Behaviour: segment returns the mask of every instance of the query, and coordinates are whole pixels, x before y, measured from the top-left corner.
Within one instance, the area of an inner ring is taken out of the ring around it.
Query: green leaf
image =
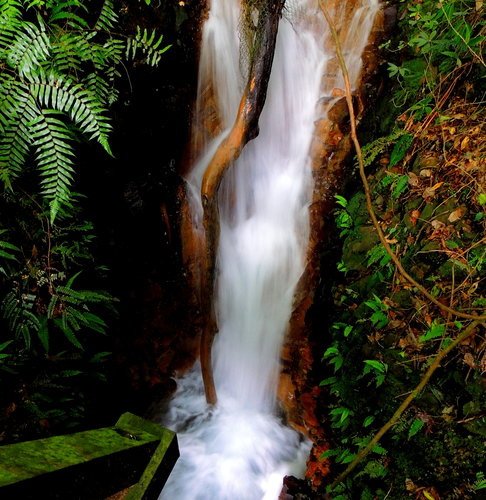
[[[328,377],[320,382],[319,385],[319,386],[323,387],[321,386],[331,385],[337,382],[337,378],[335,377]]]
[[[1,344],[0,345],[0,351],[2,351],[7,347],[13,342],[13,340],[9,340]]]
[[[37,330],[37,334],[45,351],[48,352],[49,350],[49,337],[48,324],[48,320],[47,316],[41,317],[39,329]]]
[[[419,337],[419,341],[422,342],[426,342],[433,339],[441,337],[444,335],[446,329],[445,325],[441,324],[433,323],[432,324],[427,332]]]
[[[420,431],[424,426],[424,422],[420,419],[415,418],[412,423],[409,429],[408,434],[408,439],[410,439]]]
[[[374,360],[365,360],[364,363],[371,368],[376,371],[380,373],[386,373],[388,365],[380,361]]]
[[[384,327],[388,324],[388,318],[386,314],[381,311],[375,311],[370,318],[370,319],[373,325],[378,329],[380,329]]]
[[[371,425],[375,419],[375,417],[373,416],[367,416],[364,421],[363,423],[363,427],[365,427],[365,428]]]
[[[409,179],[408,175],[402,175],[400,176],[399,176],[397,181],[393,189],[392,193],[392,197],[395,201],[396,200],[408,189],[408,183]]]
[[[387,450],[380,445],[378,444],[377,444],[373,447],[372,452],[375,453],[376,453],[380,455],[385,455],[387,454]]]
[[[344,208],[346,208],[348,205],[348,201],[344,197],[339,195],[335,195],[336,203],[340,206]]]
[[[395,144],[390,157],[390,162],[389,166],[390,168],[398,164],[405,156],[408,150],[412,144],[414,139],[413,135],[409,134],[405,134],[400,137]]]

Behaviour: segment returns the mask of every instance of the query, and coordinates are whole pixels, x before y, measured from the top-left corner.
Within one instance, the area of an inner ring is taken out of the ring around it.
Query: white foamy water
[[[323,50],[327,27],[315,0],[292,1],[292,9],[280,23],[275,55],[266,103],[260,119],[260,135],[245,147],[241,156],[225,175],[219,198],[221,232],[218,252],[216,302],[219,330],[213,348],[214,375],[218,399],[217,407],[209,408],[205,402],[199,366],[178,381],[178,390],[162,423],[178,431],[181,456],[160,498],[166,500],[275,500],[280,493],[283,476],[303,474],[310,444],[297,433],[284,425],[277,416],[276,392],[280,367],[279,357],[290,315],[295,288],[304,268],[309,231],[308,207],[312,196],[312,180],[309,153],[318,101],[333,89],[324,87],[321,80],[331,56]],[[203,31],[197,116],[203,114],[204,97],[208,82],[213,82],[223,132],[204,146],[199,159],[187,179],[192,198],[194,225],[201,226],[201,207],[199,194],[203,172],[219,144],[233,124],[245,82],[241,70],[238,32],[239,0],[212,0],[210,14]],[[352,41],[356,40],[356,53],[348,50],[348,61],[354,79],[358,78],[362,52],[379,2],[372,0],[363,0],[364,7],[357,10],[353,20]]]

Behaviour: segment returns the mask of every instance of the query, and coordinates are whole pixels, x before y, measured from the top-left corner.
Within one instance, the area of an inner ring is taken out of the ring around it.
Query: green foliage
[[[477,491],[481,490],[486,489],[486,482],[485,475],[483,472],[479,472],[477,473],[476,474],[476,481],[474,484],[474,490]]]
[[[127,37],[119,34],[119,8],[110,0],[100,1],[98,12],[88,0],[0,0],[0,332],[0,406],[15,408],[14,419],[43,422],[46,427],[61,422],[76,425],[87,411],[83,399],[88,386],[106,377],[104,372],[110,344],[106,338],[114,313],[116,300],[104,289],[104,267],[94,265],[94,226],[84,219],[78,201],[81,196],[73,191],[77,176],[77,152],[79,142],[96,142],[111,156],[109,138],[112,128],[109,108],[119,97],[117,84],[124,61],[133,61],[155,66],[169,46],[164,46],[163,37],[155,32],[139,29]]]
[[[424,427],[425,423],[420,419],[414,419],[411,425],[410,426],[408,433],[408,438],[409,440],[414,436]]]
[[[92,26],[87,19],[87,7],[81,0],[69,0],[65,2],[39,0],[32,2],[12,0],[0,0],[0,66],[6,68],[0,75],[0,180],[6,189],[15,190],[15,180],[25,172],[30,151],[34,152],[34,163],[39,173],[41,193],[49,204],[51,224],[59,213],[68,213],[72,204],[72,186],[75,178],[74,145],[80,137],[97,142],[111,155],[108,139],[111,127],[107,108],[119,97],[114,84],[124,58],[134,60],[141,53],[144,63],[155,66],[169,46],[162,46],[163,37],[139,28],[134,36],[124,39],[112,32],[119,19],[112,0],[106,0],[102,5],[98,18]]]
[[[6,194],[0,198],[0,212],[9,229],[0,229],[0,248],[4,250],[0,256],[0,321],[2,336],[0,348],[0,402],[3,407],[13,404],[16,410],[14,416],[19,426],[26,425],[30,431],[41,423],[49,426],[62,425],[62,429],[79,424],[85,416],[87,409],[85,398],[88,390],[106,378],[105,369],[107,354],[104,348],[110,321],[114,314],[115,299],[105,291],[97,289],[96,285],[103,282],[102,269],[94,265],[93,250],[94,239],[92,225],[80,219],[79,208],[73,207],[73,218],[63,220],[63,225],[50,226],[49,211],[42,211],[34,197],[17,199]]]
[[[393,149],[391,153],[390,162],[390,167],[397,165],[404,157],[406,153],[410,147],[413,141],[414,137],[410,134],[406,133],[406,134],[400,136],[400,137],[395,144]]]
[[[425,342],[429,341],[433,339],[442,338],[444,334],[446,329],[445,325],[441,324],[433,323],[429,329],[428,328],[427,332],[419,337],[420,342]]]
[[[417,112],[416,119],[424,118],[423,112],[432,112],[431,99],[426,95],[434,92],[438,83],[453,74],[455,70],[468,63],[478,64],[484,68],[485,62],[482,55],[485,38],[483,34],[485,25],[484,16],[480,15],[481,6],[477,6],[476,0],[454,0],[438,3],[432,0],[414,3],[406,2],[403,9],[401,26],[406,38],[398,41],[394,50],[398,50],[404,56],[401,63],[388,63],[389,76],[398,79],[400,86],[395,95],[395,103],[411,103]],[[417,93],[422,94],[423,99],[417,98]]]
[[[371,165],[375,161],[378,156],[389,148],[393,144],[400,140],[400,138],[407,134],[403,129],[396,128],[393,132],[385,137],[380,137],[369,143],[363,146],[362,150],[363,160],[366,167]]]

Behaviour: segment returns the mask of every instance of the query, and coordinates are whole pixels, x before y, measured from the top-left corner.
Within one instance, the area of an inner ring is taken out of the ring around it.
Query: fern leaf
[[[37,67],[49,57],[50,51],[50,41],[47,35],[43,22],[39,19],[38,24],[27,22],[22,22],[22,30],[18,31],[17,36],[13,44],[8,51],[7,64],[12,68],[18,71],[19,75],[23,77],[31,73],[33,69]]]
[[[84,4],[78,0],[67,0],[63,1],[53,2],[49,22],[49,26],[60,21],[65,21],[65,24],[71,28],[78,29],[88,28],[89,26],[86,20],[75,13],[77,9],[87,12],[88,10]]]
[[[11,183],[13,179],[19,175],[22,170],[32,141],[28,124],[30,120],[34,119],[37,113],[35,103],[28,91],[28,87],[22,84],[17,83],[10,87],[10,92],[5,98],[3,105],[3,117],[1,117],[3,133],[0,137],[0,180],[7,189],[11,189]]]
[[[30,88],[32,95],[44,106],[67,114],[83,133],[88,135],[90,139],[94,139],[98,141],[107,152],[112,155],[108,140],[108,136],[112,128],[106,115],[106,109],[102,107],[100,101],[95,94],[80,84],[72,82],[67,78],[52,73],[46,77],[42,74],[33,76]]]
[[[118,23],[118,16],[114,9],[113,0],[105,0],[102,7],[100,14],[96,23],[93,29],[100,31],[109,31],[113,29]]]
[[[395,129],[389,136],[381,137],[368,144],[363,147],[363,153],[364,165],[367,166],[371,165],[379,154],[380,154],[385,150],[398,139],[406,134],[407,134],[406,130],[400,129]]]
[[[60,328],[63,333],[68,341],[72,343],[73,345],[82,350],[83,350],[83,346],[82,345],[77,338],[75,334],[71,328],[68,324],[66,316],[63,316],[61,320],[57,319],[55,322]]]
[[[96,34],[92,33],[85,35],[61,31],[58,36],[54,37],[51,43],[51,54],[50,64],[52,71],[61,74],[75,74],[82,71],[82,63],[92,59],[91,50],[91,45],[90,40]]]
[[[19,296],[16,291],[12,291],[6,295],[2,305],[2,313],[7,322],[10,329],[14,334],[18,338],[22,337],[27,348],[29,348],[31,343],[31,337],[32,333],[36,333],[39,329],[41,325],[39,319],[35,314],[31,312],[35,296]]]
[[[145,29],[144,28],[143,33],[137,25],[137,31],[135,36],[128,38],[126,47],[125,56],[127,60],[133,60],[139,51],[143,54],[145,62],[151,66],[155,66],[160,62],[162,54],[166,52],[172,45],[168,45],[162,48],[159,48],[163,40],[163,34],[156,38],[156,34],[155,30],[150,32]]]
[[[42,194],[49,202],[51,223],[54,221],[60,209],[69,204],[71,197],[70,187],[73,181],[74,170],[73,165],[74,153],[70,144],[72,136],[65,124],[55,117],[57,114],[51,110],[41,110],[37,118],[32,124],[32,131],[33,144],[36,149],[37,164],[40,171]]]

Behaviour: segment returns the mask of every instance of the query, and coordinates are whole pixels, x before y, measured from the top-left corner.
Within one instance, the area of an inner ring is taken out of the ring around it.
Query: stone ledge
[[[119,491],[132,486],[125,497],[131,499],[156,499],[167,479],[179,455],[176,435],[172,432],[132,414],[125,412],[114,426],[44,439],[13,444],[0,447],[0,498],[9,498],[36,499],[47,494],[50,499],[90,500],[103,499]]]

